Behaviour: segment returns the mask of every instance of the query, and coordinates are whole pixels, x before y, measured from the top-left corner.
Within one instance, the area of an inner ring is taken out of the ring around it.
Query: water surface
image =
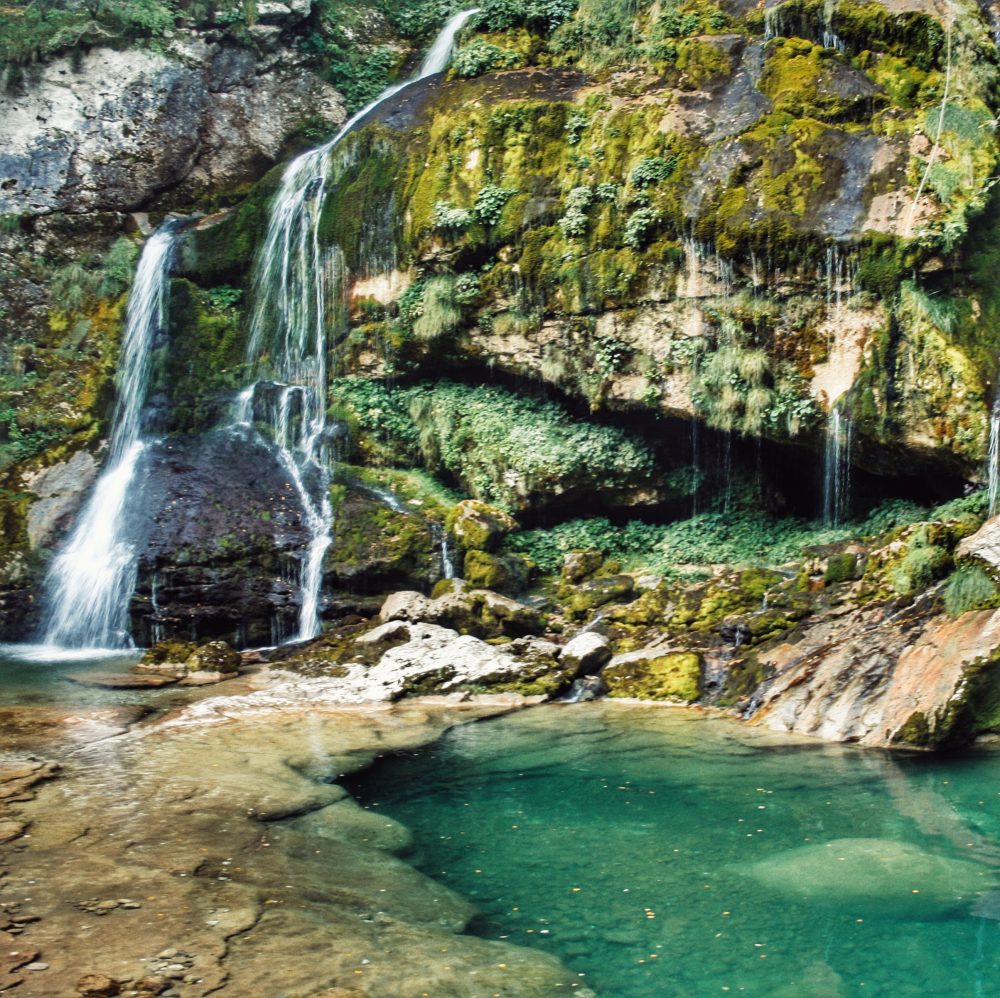
[[[415,865],[475,901],[483,915],[473,929],[484,936],[545,948],[561,958],[604,998],[741,994],[776,996],[981,996],[1000,992],[1000,829],[1000,753],[981,752],[961,758],[916,757],[775,737],[724,719],[682,711],[605,704],[544,707],[454,730],[438,744],[409,756],[386,759],[350,787],[366,804],[404,822],[416,835]],[[866,851],[875,848],[900,861],[879,877],[865,876]],[[834,863],[832,887],[816,889],[815,854]]]

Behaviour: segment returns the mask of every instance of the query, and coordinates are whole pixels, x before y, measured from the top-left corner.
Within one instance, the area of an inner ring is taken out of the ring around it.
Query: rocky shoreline
[[[361,809],[333,779],[363,768],[379,755],[426,745],[452,726],[514,710],[526,701],[515,695],[458,699],[434,697],[394,704],[345,705],[331,701],[328,682],[267,670],[229,684],[233,695],[208,697],[147,724],[135,724],[140,712],[102,711],[88,717],[71,710],[11,708],[23,721],[3,758],[0,914],[5,952],[0,989],[16,986],[18,994],[200,996],[226,989],[235,994],[265,993],[353,998],[426,994],[483,995],[593,994],[553,958],[539,952],[461,934],[475,912],[467,902],[396,858],[410,843],[405,827]]]

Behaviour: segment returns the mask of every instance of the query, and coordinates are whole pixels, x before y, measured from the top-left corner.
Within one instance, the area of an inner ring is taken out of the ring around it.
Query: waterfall
[[[140,433],[150,374],[151,349],[156,335],[165,325],[169,276],[178,222],[168,222],[146,240],[129,298],[116,379],[117,392],[107,462],[65,546],[53,562],[45,581],[46,629],[45,644],[70,648],[118,648],[130,646],[128,610],[136,579],[136,552],[127,534],[137,492],[134,482],[136,469],[148,444]]]
[[[998,497],[1000,497],[1000,397],[994,403],[991,411],[989,428],[988,467],[988,516],[993,517],[997,514]]]
[[[280,460],[295,484],[311,539],[300,572],[301,601],[298,639],[307,639],[319,633],[323,559],[331,542],[333,510],[330,502],[326,447],[327,328],[329,304],[337,287],[343,293],[348,281],[340,251],[325,252],[320,244],[319,226],[330,176],[330,152],[368,114],[410,84],[446,70],[457,33],[478,8],[455,14],[439,33],[415,77],[390,87],[349,119],[330,141],[297,157],[287,167],[271,207],[267,231],[256,260],[252,283],[253,298],[247,359],[254,382],[238,396],[232,419],[238,426],[261,421],[271,429]],[[258,404],[258,389],[265,385],[278,388],[277,403]]]
[[[823,29],[821,38],[823,46],[843,53],[846,47],[834,30],[834,18],[837,6],[837,0],[824,0],[823,19]]]
[[[823,489],[823,518],[825,525],[835,527],[842,523],[848,513],[850,505],[850,480],[853,427],[849,417],[843,413],[839,402],[832,408],[828,418],[825,437]]]

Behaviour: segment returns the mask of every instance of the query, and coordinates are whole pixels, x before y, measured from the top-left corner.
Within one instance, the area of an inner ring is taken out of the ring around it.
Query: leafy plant
[[[489,182],[481,188],[477,195],[473,209],[475,216],[487,226],[494,226],[499,222],[503,209],[515,191],[500,187]]]

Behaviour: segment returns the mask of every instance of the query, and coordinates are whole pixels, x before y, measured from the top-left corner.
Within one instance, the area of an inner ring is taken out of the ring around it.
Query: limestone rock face
[[[40,498],[30,506],[27,517],[27,533],[30,546],[34,550],[44,547],[67,526],[67,522],[79,508],[87,491],[96,478],[98,469],[97,461],[89,452],[81,450],[77,452],[67,461],[50,466],[28,479],[26,486]]]
[[[808,625],[797,642],[781,644],[760,656],[761,663],[775,674],[756,691],[746,716],[770,728],[875,746],[906,745],[925,747],[959,744],[1000,724],[1000,670],[996,662],[1000,639],[1000,612],[988,610],[969,612],[954,620],[932,613],[932,601],[926,598],[893,615],[884,607],[833,612]]]
[[[139,48],[123,51],[99,47],[83,54],[75,64],[69,57],[44,63],[21,93],[0,95],[0,213],[35,215],[67,210],[76,212],[127,211],[148,204],[170,189],[172,204],[210,190],[252,181],[279,156],[285,137],[313,117],[337,125],[343,118],[343,109],[335,90],[318,78],[291,49],[264,55],[234,45],[214,43],[192,33],[161,52]]]
[[[397,620],[438,623],[483,637],[518,636],[540,630],[540,618],[538,613],[530,607],[497,593],[486,590],[470,590],[458,592],[450,592],[432,600],[416,592],[400,592],[389,595],[378,615],[383,622]]]
[[[1000,517],[994,517],[986,521],[978,531],[960,542],[956,550],[956,557],[981,563],[991,575],[996,575],[1000,570]]]

